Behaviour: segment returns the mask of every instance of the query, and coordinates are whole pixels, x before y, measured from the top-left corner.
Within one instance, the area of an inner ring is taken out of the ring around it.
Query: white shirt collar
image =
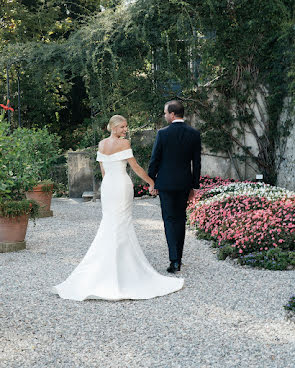
[[[184,122],[184,119],[174,119],[176,120],[172,121],[172,123],[179,122]]]

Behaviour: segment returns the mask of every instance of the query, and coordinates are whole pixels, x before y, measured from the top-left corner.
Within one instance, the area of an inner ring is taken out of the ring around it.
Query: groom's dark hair
[[[184,114],[184,107],[180,101],[176,100],[173,100],[166,103],[165,106],[167,106],[167,109],[169,113],[170,113],[174,112],[175,116],[182,118],[183,118]]]

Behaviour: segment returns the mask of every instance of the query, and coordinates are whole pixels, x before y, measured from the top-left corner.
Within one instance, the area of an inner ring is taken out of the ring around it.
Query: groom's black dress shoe
[[[180,263],[176,261],[177,262],[171,262],[169,267],[167,268],[167,272],[172,273],[176,273],[174,272],[180,271]]]

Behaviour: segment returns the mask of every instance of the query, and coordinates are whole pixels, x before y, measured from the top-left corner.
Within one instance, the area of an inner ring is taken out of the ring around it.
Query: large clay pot
[[[32,199],[36,201],[40,205],[39,216],[37,217],[48,217],[53,216],[53,212],[50,210],[52,195],[53,185],[50,185],[51,189],[50,191],[44,191],[42,190],[43,184],[38,184],[40,185],[35,186],[32,191],[25,192],[27,193],[26,194],[27,199]]]
[[[29,216],[25,214],[25,215],[10,218],[10,217],[0,217],[0,253],[19,250],[24,249],[26,246],[24,239],[25,239],[28,223],[28,218]]]

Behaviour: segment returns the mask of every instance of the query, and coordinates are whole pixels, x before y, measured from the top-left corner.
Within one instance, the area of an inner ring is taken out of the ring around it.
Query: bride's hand
[[[153,196],[157,196],[158,194],[158,190],[156,189],[154,189],[151,194]]]
[[[148,184],[149,184],[149,191],[152,196],[155,189],[155,182],[151,179]]]
[[[149,186],[149,190],[150,192],[154,190],[154,182],[151,178],[149,182],[148,181]]]
[[[152,195],[157,195],[157,190],[154,189],[154,182],[151,178],[151,182],[149,182],[149,193]]]

